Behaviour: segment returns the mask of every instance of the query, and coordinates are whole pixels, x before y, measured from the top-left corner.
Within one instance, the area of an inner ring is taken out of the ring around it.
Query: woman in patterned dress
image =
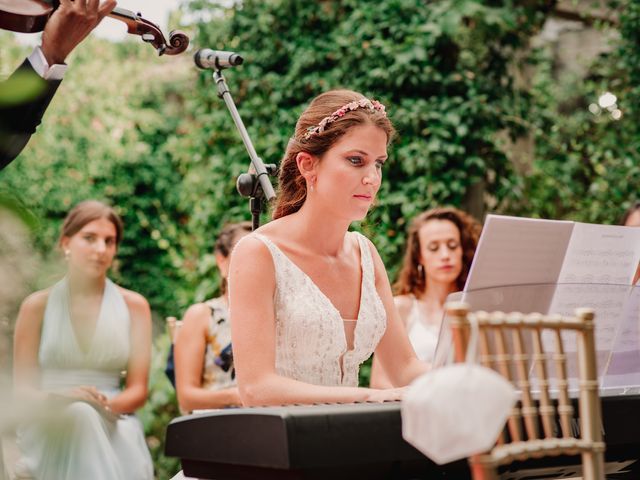
[[[176,389],[181,410],[187,412],[199,409],[219,408],[240,405],[240,399],[235,380],[235,373],[231,348],[231,333],[228,310],[228,300],[227,279],[231,252],[237,241],[251,231],[251,222],[244,222],[224,226],[215,244],[214,253],[221,277],[221,296],[193,305],[187,310],[175,343]]]

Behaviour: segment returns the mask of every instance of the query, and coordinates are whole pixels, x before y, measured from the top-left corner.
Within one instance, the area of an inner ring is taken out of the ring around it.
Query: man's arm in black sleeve
[[[9,107],[0,107],[0,170],[7,166],[22,150],[27,143],[41,121],[45,111],[55,94],[55,93],[62,80],[44,80],[34,71],[29,61],[25,60],[22,65],[13,75],[19,72],[25,72],[22,74],[33,74],[42,84],[43,88],[37,97],[27,102]]]

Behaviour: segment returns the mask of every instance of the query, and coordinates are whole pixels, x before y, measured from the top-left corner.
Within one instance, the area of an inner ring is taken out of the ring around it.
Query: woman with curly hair
[[[444,311],[444,304],[448,295],[453,292],[462,290],[467,278],[479,237],[481,226],[477,221],[463,211],[453,208],[435,208],[422,213],[413,219],[408,232],[407,245],[403,263],[394,287],[395,295],[394,302],[418,357],[422,360],[431,361],[434,355]],[[382,365],[374,358],[370,385],[375,388],[388,388],[392,385]]]

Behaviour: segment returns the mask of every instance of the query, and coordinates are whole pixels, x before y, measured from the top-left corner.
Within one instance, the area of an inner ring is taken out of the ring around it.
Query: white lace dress
[[[330,386],[358,386],[358,376],[360,364],[370,357],[377,346],[386,328],[386,312],[376,290],[373,260],[365,237],[356,232],[351,232],[356,236],[360,250],[362,275],[360,305],[353,333],[353,348],[348,349],[345,322],[353,322],[342,318],[339,312],[312,280],[269,239],[261,234],[253,233],[240,242],[253,235],[267,245],[273,259],[276,279],[275,304],[276,338],[276,372],[283,376],[312,384]],[[172,480],[187,480],[180,471]]]
[[[106,420],[88,403],[74,402],[55,418],[33,425],[23,426],[18,433],[18,443],[23,456],[16,467],[17,478],[32,478],[50,480],[153,480],[153,467],[145,441],[141,424],[135,416],[126,416],[114,423]],[[41,390],[46,391],[58,391],[84,385],[93,385],[109,398],[119,393],[120,374],[127,366],[130,350],[130,320],[128,308],[122,295],[115,284],[107,279],[101,307],[93,339],[87,351],[80,349],[69,316],[67,280],[63,279],[51,288],[43,320],[39,352],[39,363],[41,371]]]
[[[374,268],[371,252],[365,237],[355,231],[347,234],[356,236],[360,250],[362,275],[360,305],[354,332],[353,349],[348,349],[344,321],[339,312],[312,280],[269,239],[261,234],[251,234],[266,244],[274,261],[276,283],[275,298],[276,344],[276,372],[283,376],[312,384],[328,386],[358,386],[359,365],[370,357],[377,346],[386,328],[386,312],[376,290]]]

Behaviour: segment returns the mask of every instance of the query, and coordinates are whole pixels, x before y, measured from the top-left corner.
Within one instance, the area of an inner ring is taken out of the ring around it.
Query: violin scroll
[[[165,49],[164,53],[168,55],[176,55],[181,53],[185,51],[189,44],[189,39],[187,35],[183,32],[179,30],[174,30],[169,33],[169,46]]]
[[[0,29],[26,33],[32,33],[42,31],[53,12],[59,5],[59,0],[0,0]],[[116,7],[107,16],[123,22],[127,25],[128,33],[141,36],[144,41],[151,44],[159,54],[176,55],[185,51],[189,44],[189,39],[184,32],[177,30],[170,32],[168,43],[158,25],[142,17],[142,14]]]
[[[183,52],[189,46],[189,39],[185,33],[178,30],[170,32],[168,44],[159,26],[143,18],[140,13],[135,13],[122,9],[118,9],[117,13],[112,12],[109,16],[116,18],[127,24],[129,33],[140,35],[143,41],[149,43],[155,48],[159,55],[167,54],[168,55],[175,55]]]

